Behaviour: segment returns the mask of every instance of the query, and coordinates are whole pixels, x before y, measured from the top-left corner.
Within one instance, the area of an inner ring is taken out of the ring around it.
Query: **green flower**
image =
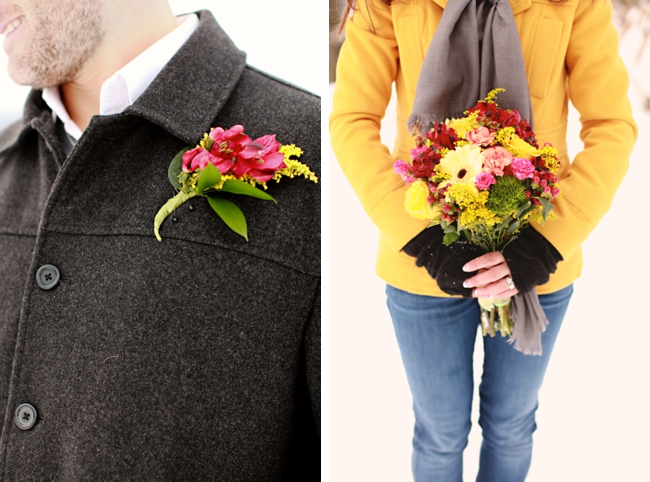
[[[496,177],[496,184],[492,186],[489,191],[489,195],[486,207],[498,215],[507,215],[515,213],[520,205],[527,200],[525,192],[525,185],[513,176],[503,176],[501,177]]]

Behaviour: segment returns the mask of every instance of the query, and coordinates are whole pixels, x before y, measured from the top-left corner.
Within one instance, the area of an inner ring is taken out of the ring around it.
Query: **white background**
[[[585,266],[561,330],[540,395],[532,465],[527,482],[650,482],[648,459],[650,451],[650,349],[650,289],[648,285],[650,243],[648,205],[648,181],[650,177],[650,115],[643,107],[646,98],[641,91],[650,92],[650,49],[639,63],[633,62],[641,37],[632,31],[622,41],[621,52],[630,69],[634,87],[629,91],[640,133],[631,161],[630,169],[611,210],[584,245]],[[388,311],[385,306],[384,283],[373,274],[378,233],[367,217],[330,152],[330,325],[330,480],[338,482],[368,481],[387,482],[412,480],[410,466],[413,419],[410,394]],[[476,477],[481,437],[475,398],[470,439],[464,461],[464,480],[471,481]],[[569,140],[572,155],[582,148],[577,113],[571,112]],[[393,146],[394,106],[389,106],[382,133],[385,144]],[[478,335],[475,354],[475,387],[480,381],[483,342]]]
[[[318,1],[294,0],[268,1],[258,0],[170,0],[174,13],[179,14],[205,9],[211,10],[217,20],[238,47],[247,53],[247,63],[276,76],[286,80],[317,94],[321,92],[320,74],[321,70],[320,56],[321,34],[319,30],[320,8]],[[29,88],[18,86],[9,79],[5,67],[8,59],[0,48],[0,125],[5,125],[9,119],[19,118]]]

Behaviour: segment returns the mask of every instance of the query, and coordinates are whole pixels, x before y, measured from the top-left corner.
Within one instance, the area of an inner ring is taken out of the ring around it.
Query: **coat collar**
[[[232,93],[246,67],[246,55],[236,47],[208,10],[197,12],[199,19],[199,27],[181,48],[133,105],[125,110],[124,114],[138,115],[162,127],[169,132],[189,144],[196,144],[202,137],[204,132],[208,132],[219,112]],[[40,120],[45,124],[51,117],[51,113],[42,99],[41,90],[32,90],[27,99],[23,116],[23,127],[4,143],[6,147],[13,145],[28,130],[35,127],[34,123]]]
[[[532,0],[510,0],[512,10],[515,15],[529,8],[532,4]],[[431,0],[435,3],[444,9],[447,4],[449,0]]]
[[[208,10],[197,12],[199,19],[199,27],[135,103],[125,111],[145,118],[157,124],[189,144],[194,144],[209,130],[218,114],[237,84],[246,66],[246,55],[236,47]]]

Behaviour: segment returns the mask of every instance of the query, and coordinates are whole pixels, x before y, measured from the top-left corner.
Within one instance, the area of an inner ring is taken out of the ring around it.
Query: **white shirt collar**
[[[197,14],[190,14],[179,18],[180,25],[166,36],[159,40],[104,82],[100,92],[100,115],[107,115],[120,113],[135,102],[147,88],[171,59],[185,43],[198,27],[199,23]],[[57,117],[63,122],[66,132],[77,141],[83,133],[70,117],[62,101],[58,87],[43,89],[42,98],[52,110],[55,121]]]

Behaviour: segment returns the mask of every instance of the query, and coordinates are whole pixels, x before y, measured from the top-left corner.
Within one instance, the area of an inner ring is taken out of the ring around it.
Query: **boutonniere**
[[[276,141],[275,135],[266,135],[253,140],[245,134],[243,126],[236,125],[227,130],[220,127],[213,128],[209,134],[205,134],[199,145],[195,147],[189,146],[180,151],[173,159],[168,170],[168,176],[171,183],[178,192],[161,207],[154,220],[154,232],[158,241],[162,241],[159,231],[161,224],[171,213],[191,198],[198,196],[204,196],[212,208],[228,227],[248,240],[247,226],[244,214],[234,203],[220,196],[221,192],[249,196],[263,200],[276,202],[274,198],[265,192],[269,181],[278,181],[285,176],[290,177],[303,176],[312,182],[318,182],[316,175],[304,164],[297,160],[303,151],[293,144],[283,145]]]

